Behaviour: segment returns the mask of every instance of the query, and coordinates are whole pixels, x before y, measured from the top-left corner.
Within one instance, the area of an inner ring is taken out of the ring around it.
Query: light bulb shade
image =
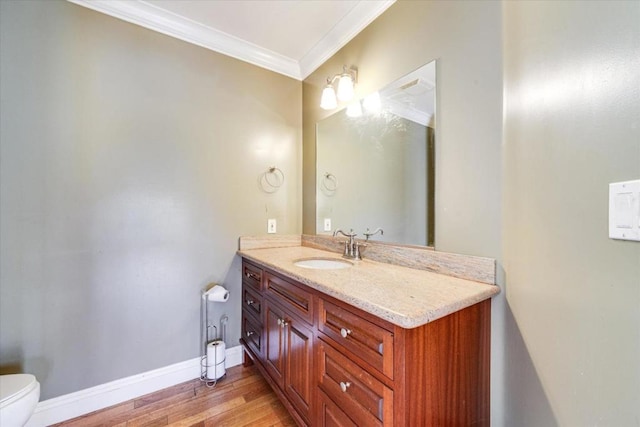
[[[334,89],[331,85],[327,85],[323,90],[321,98],[320,106],[322,109],[329,110],[335,109],[337,107],[337,103],[336,94]]]
[[[352,103],[347,107],[346,112],[346,116],[354,118],[361,117],[363,113],[360,101],[357,101]]]
[[[353,80],[351,75],[347,74],[342,74],[339,79],[338,83],[337,96],[340,101],[349,101],[353,98],[354,94],[354,85]]]

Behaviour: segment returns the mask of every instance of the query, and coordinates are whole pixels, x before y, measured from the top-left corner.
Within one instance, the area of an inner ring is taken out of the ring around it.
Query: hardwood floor
[[[190,427],[251,426],[296,426],[294,422],[273,392],[254,366],[237,366],[227,370],[227,375],[213,388],[208,388],[198,379],[190,381],[64,422],[54,425],[58,427],[135,427],[178,426]]]

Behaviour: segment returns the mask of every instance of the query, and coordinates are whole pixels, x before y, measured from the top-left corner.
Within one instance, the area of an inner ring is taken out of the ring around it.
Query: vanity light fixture
[[[337,101],[345,102],[350,101],[353,97],[355,92],[354,88],[357,81],[357,69],[353,67],[349,68],[345,65],[342,73],[336,75],[331,78],[327,78],[327,84],[324,88],[322,93],[320,105],[321,108],[327,110],[335,109],[337,106]],[[337,94],[333,84],[337,80],[338,81],[337,88]]]
[[[327,79],[327,84],[323,90],[320,105],[321,108],[325,110],[331,110],[337,108],[337,99],[335,91],[331,83],[330,79]]]

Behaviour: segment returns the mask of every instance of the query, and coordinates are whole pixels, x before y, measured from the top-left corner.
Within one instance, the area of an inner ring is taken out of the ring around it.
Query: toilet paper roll
[[[226,302],[229,297],[229,291],[223,287],[219,285],[215,285],[205,293],[203,297],[206,297],[209,301],[216,302]]]
[[[216,380],[225,375],[226,371],[225,367],[226,351],[226,346],[223,340],[215,340],[207,345],[207,378],[210,380]]]

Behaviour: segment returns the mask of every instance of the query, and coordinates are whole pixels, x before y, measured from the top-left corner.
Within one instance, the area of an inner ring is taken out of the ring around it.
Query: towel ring
[[[337,178],[332,174],[328,172],[326,172],[323,177],[321,181],[321,185],[327,192],[332,193],[336,191],[338,187],[338,185]]]
[[[285,179],[284,173],[277,167],[271,165],[260,177],[260,183],[262,190],[268,193],[273,193],[277,191],[283,184]]]

